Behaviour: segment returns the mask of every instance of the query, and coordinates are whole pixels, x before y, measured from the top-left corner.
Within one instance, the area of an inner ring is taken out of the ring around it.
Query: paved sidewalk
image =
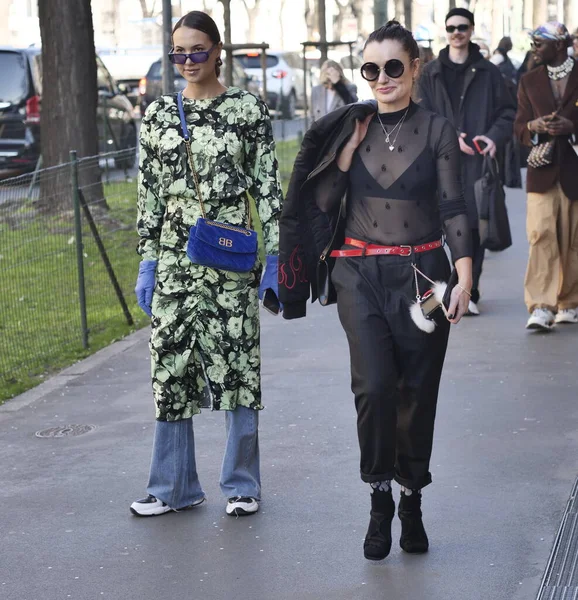
[[[524,193],[516,191],[508,193],[515,246],[501,255],[489,255],[483,280],[482,317],[469,319],[454,329],[441,390],[433,463],[434,484],[424,492],[425,521],[432,547],[426,556],[402,555],[396,542],[388,561],[376,566],[363,559],[361,545],[368,519],[369,492],[359,479],[354,407],[349,389],[348,354],[334,308],[311,307],[308,319],[288,322],[263,314],[265,412],[261,412],[261,439],[264,500],[259,515],[238,519],[226,517],[218,483],[224,436],[223,414],[206,412],[195,420],[199,471],[210,501],[194,511],[141,520],[129,515],[129,502],[144,494],[152,441],[153,421],[146,331],[141,331],[64,372],[47,383],[0,408],[1,516],[0,598],[7,600],[113,599],[260,600],[533,600],[578,467],[578,326],[568,326],[546,336],[526,333],[522,283],[527,251],[524,230]],[[97,429],[82,436],[45,440],[34,436],[38,430],[66,424],[91,424]]]

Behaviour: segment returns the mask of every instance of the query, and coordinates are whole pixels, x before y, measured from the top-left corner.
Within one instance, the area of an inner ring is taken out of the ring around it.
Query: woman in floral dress
[[[196,472],[192,418],[202,407],[225,411],[227,438],[220,483],[222,492],[228,499],[226,512],[235,516],[257,512],[260,498],[258,411],[262,408],[260,382],[259,295],[277,282],[278,220],[281,202],[281,188],[270,119],[264,102],[239,88],[226,88],[218,81],[222,45],[216,23],[206,14],[195,10],[181,18],[174,27],[171,59],[188,83],[183,92],[183,105],[200,192],[208,219],[242,227],[249,226],[247,192],[254,199],[262,226],[267,262],[265,274],[261,281],[262,266],[257,262],[252,271],[240,273],[215,269],[192,263],[185,253],[190,229],[202,215],[194,175],[187,156],[175,94],[161,97],[149,106],[141,125],[138,195],[138,251],[142,258],[136,289],[139,305],[152,317],[151,350],[153,391],[156,407],[156,426],[147,497],[132,503],[130,512],[139,516],[152,516],[196,506],[206,500]]]

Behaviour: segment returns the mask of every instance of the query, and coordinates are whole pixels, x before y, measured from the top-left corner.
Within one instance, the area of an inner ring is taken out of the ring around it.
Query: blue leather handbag
[[[187,151],[188,160],[192,171],[202,216],[198,218],[196,224],[190,228],[186,252],[188,257],[193,263],[221,270],[239,272],[246,272],[251,271],[257,260],[258,244],[258,236],[256,231],[251,230],[251,214],[247,198],[246,199],[248,228],[244,228],[207,219],[204,204],[200,190],[197,173],[195,168],[190,145],[190,139],[184,113],[182,95],[181,91],[177,96],[177,102],[180,116],[182,133]]]

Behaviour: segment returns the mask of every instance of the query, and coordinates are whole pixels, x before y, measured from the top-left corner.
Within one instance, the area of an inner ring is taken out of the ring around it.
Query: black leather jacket
[[[310,296],[313,302],[317,299],[315,271],[321,254],[333,238],[334,247],[342,245],[343,240],[337,229],[339,225],[338,213],[323,213],[318,207],[315,200],[315,186],[317,176],[334,163],[338,154],[352,135],[356,120],[361,120],[378,109],[375,100],[348,105],[336,110],[316,121],[305,135],[301,149],[296,158],[287,194],[283,206],[280,223],[279,270],[279,297],[284,306],[283,315],[287,320],[306,316],[306,303]]]

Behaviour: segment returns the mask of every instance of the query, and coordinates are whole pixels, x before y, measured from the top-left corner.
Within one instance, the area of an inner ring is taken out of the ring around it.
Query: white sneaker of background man
[[[560,324],[573,324],[578,323],[578,308],[569,308],[567,309],[560,309],[557,313],[555,319],[555,323]]]
[[[555,323],[555,317],[553,312],[547,308],[540,307],[533,310],[525,328],[535,330],[548,331],[552,329]]]

